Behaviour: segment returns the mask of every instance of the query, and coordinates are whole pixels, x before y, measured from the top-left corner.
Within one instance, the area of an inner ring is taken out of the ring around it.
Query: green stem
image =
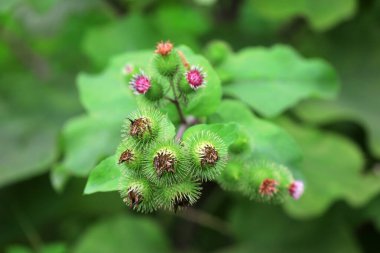
[[[172,79],[170,81],[170,85],[173,91],[174,97],[174,99],[170,99],[171,102],[175,105],[177,110],[182,124],[186,124],[187,122],[180,104],[179,101],[176,89]]]
[[[217,217],[211,215],[204,211],[188,207],[187,209],[182,212],[177,213],[176,216],[180,217],[187,220],[198,224],[202,226],[207,227],[211,229],[227,236],[231,236],[232,234],[231,230],[228,224],[222,220]]]

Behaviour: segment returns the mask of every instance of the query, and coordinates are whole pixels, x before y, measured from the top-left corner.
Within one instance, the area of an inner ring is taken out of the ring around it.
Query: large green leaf
[[[58,85],[46,84],[28,74],[16,72],[18,73],[9,73],[0,78],[0,136],[1,140],[0,151],[0,186],[1,186],[43,173],[49,169],[49,165],[58,157],[58,151],[57,140],[60,126],[64,120],[75,112],[78,105],[74,99],[66,94],[70,94],[69,89],[63,88]]]
[[[300,145],[304,153],[304,158],[302,163],[300,169],[305,181],[305,193],[299,201],[290,201],[285,204],[285,208],[290,215],[302,218],[307,218],[317,216],[324,212],[336,201],[342,199],[346,201],[351,205],[355,207],[363,206],[380,191],[380,177],[370,174],[365,174],[363,170],[364,164],[363,156],[358,148],[351,142],[345,138],[336,134],[298,126],[293,123],[284,120],[282,124],[292,135]]]
[[[133,13],[135,14],[128,15],[119,20],[95,29],[89,30],[83,43],[84,50],[91,59],[99,66],[104,66],[108,63],[110,58],[118,54],[128,51],[132,51],[151,48],[153,49],[155,44],[160,38],[150,22],[138,13]]]
[[[92,170],[86,185],[84,192],[85,194],[89,194],[97,192],[101,192],[114,191],[118,190],[119,183],[119,179],[121,175],[121,171],[117,165],[117,160],[114,156],[110,156],[101,162]]]
[[[150,219],[141,217],[136,217],[118,216],[103,220],[89,228],[78,240],[78,242],[73,251],[75,253],[118,253],[122,251],[127,252],[139,253],[154,252],[159,252],[161,253],[170,252],[169,244],[164,232],[162,230],[157,223]]]
[[[62,139],[65,151],[65,156],[63,162],[63,167],[71,174],[82,176],[86,176],[89,172],[98,162],[101,159],[112,154],[120,140],[120,132],[123,121],[127,115],[137,108],[135,98],[125,81],[121,71],[125,64],[132,64],[137,68],[144,66],[149,61],[151,53],[145,51],[137,53],[128,53],[120,56],[113,59],[109,67],[102,73],[95,75],[81,74],[78,79],[78,84],[81,100],[88,113],[88,114],[71,120],[67,122],[63,130]]]
[[[223,87],[225,94],[238,98],[248,104],[258,112],[264,116],[269,117],[277,116],[287,109],[292,107],[300,101],[310,97],[334,98],[338,89],[338,81],[335,73],[331,66],[322,60],[318,59],[305,59],[298,55],[294,50],[286,46],[278,45],[268,49],[260,47],[254,48],[248,48],[241,51],[228,59],[220,69],[226,72],[232,78],[232,82]]]
[[[252,149],[251,153],[255,158],[268,160],[280,163],[288,166],[292,168],[296,167],[301,157],[300,151],[295,141],[282,129],[269,121],[263,120],[257,117],[251,112],[247,106],[240,102],[231,100],[224,100],[218,109],[217,113],[213,116],[212,120],[218,122],[234,122],[242,127],[248,134]]]
[[[337,0],[333,1],[325,0],[320,0],[316,1],[312,0],[250,0],[251,8],[255,8],[258,13],[268,19],[278,21],[287,21],[292,18],[299,16],[303,16],[307,18],[313,28],[317,30],[326,30],[351,17],[355,14],[356,8],[356,0]]]
[[[194,8],[186,8],[183,3],[176,5],[163,5],[158,8],[157,9],[152,18],[153,22],[152,22],[156,29],[160,32],[161,38],[165,38],[169,39],[176,44],[185,44],[189,46],[194,49],[199,49],[199,42],[196,38],[208,31],[210,27],[210,22],[206,15],[198,9]]]
[[[198,133],[202,131],[210,131],[216,133],[225,143],[228,146],[234,143],[238,136],[238,133],[239,129],[238,124],[234,123],[227,123],[225,124],[200,124],[193,126],[186,130],[186,131],[183,136],[183,139],[189,138],[193,135]]]
[[[67,253],[68,251],[67,246],[63,243],[49,243],[51,244],[44,245],[39,249],[37,253]],[[6,250],[6,253],[35,253],[37,252],[27,247],[19,245],[11,245],[13,246],[9,246]]]
[[[303,50],[314,54],[316,53],[321,54],[335,65],[341,77],[343,86],[341,94],[334,102],[326,101],[312,101],[300,104],[296,109],[298,114],[303,119],[315,123],[326,123],[342,121],[355,121],[362,125],[368,135],[368,145],[372,152],[378,157],[380,157],[380,102],[379,98],[380,90],[380,74],[379,70],[380,60],[380,36],[378,25],[373,21],[379,19],[380,2],[374,2],[373,7],[356,18],[333,32],[321,36],[317,36],[301,39],[298,44],[309,46]],[[356,35],[360,32],[360,36]]]
[[[360,253],[360,249],[349,229],[348,223],[343,220],[341,213],[334,212],[325,217],[310,221],[298,221],[290,218],[278,207],[270,205],[260,205],[250,202],[238,202],[231,214],[231,221],[232,229],[239,243],[244,244],[243,248],[248,249],[244,252],[258,252],[275,253],[284,252],[313,253],[324,252],[328,253],[343,252]],[[276,238],[274,244],[273,239]]]

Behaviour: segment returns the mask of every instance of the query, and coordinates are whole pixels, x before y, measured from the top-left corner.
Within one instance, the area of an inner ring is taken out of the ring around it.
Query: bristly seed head
[[[215,166],[218,160],[219,160],[219,156],[218,152],[215,148],[215,147],[209,144],[207,144],[202,148],[201,149],[200,154],[201,162],[201,166],[203,167],[208,165],[209,166]]]
[[[165,56],[169,54],[172,50],[173,48],[173,44],[169,41],[167,41],[165,42],[162,41],[158,43],[156,47],[155,53],[159,54],[163,56]]]
[[[185,196],[177,196],[174,200],[174,201],[173,205],[175,214],[178,210],[178,208],[181,208],[190,206],[190,202],[189,197]]]
[[[151,123],[149,119],[144,117],[143,117],[133,120],[129,119],[129,120],[131,123],[129,133],[132,137],[141,137],[147,131],[151,132]]]
[[[130,82],[131,87],[135,92],[137,94],[144,94],[148,91],[151,86],[151,81],[148,76],[147,76],[142,72],[139,74],[134,75],[131,81]]]
[[[259,194],[263,196],[268,196],[270,197],[274,195],[278,190],[277,185],[278,187],[278,183],[276,180],[272,179],[264,179],[259,188]]]
[[[288,189],[289,193],[293,199],[297,200],[303,195],[304,191],[304,183],[301,181],[297,180],[293,182],[292,182]]]
[[[133,152],[131,151],[133,150],[128,149],[126,150],[120,155],[119,159],[118,164],[125,163],[123,162],[128,163],[134,160],[135,158],[135,156]]]
[[[143,200],[143,199],[140,193],[134,189],[129,189],[127,193],[127,198],[124,199],[124,202],[128,202],[128,198],[129,199],[131,203],[130,206],[132,208],[139,205]]]
[[[176,159],[174,155],[174,154],[169,151],[165,150],[157,152],[157,153],[154,158],[153,163],[154,167],[156,170],[158,176],[161,177],[164,172],[168,172],[175,173],[175,167]]]

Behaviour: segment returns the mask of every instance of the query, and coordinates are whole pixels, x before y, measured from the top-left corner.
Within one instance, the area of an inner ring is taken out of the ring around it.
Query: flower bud
[[[293,182],[292,182],[289,187],[288,190],[290,195],[293,199],[297,200],[303,195],[304,191],[304,185],[303,181],[297,180]]]
[[[293,180],[293,177],[289,169],[281,165],[273,163],[266,161],[261,161],[259,162],[251,163],[247,165],[244,171],[244,177],[241,178],[240,190],[251,199],[255,199],[256,201],[274,203],[280,203],[284,201],[288,195],[288,187]]]
[[[240,159],[235,158],[235,159],[228,161],[226,167],[217,178],[217,181],[223,189],[231,191],[238,191],[241,178],[244,176],[243,174],[245,163]]]
[[[205,181],[211,180],[216,178],[221,172],[224,168],[226,164],[227,156],[227,148],[223,140],[216,134],[212,132],[208,131],[201,131],[192,137],[184,140],[184,144],[190,155],[189,160],[191,167],[192,174],[196,177],[200,178]]]
[[[148,180],[137,173],[130,171],[124,171],[120,180],[119,191],[124,203],[132,209],[137,211],[147,213],[145,212],[150,212],[155,211],[156,207],[154,195],[156,190],[152,184]]]
[[[129,168],[135,170],[139,169],[141,166],[142,158],[143,154],[142,153],[138,148],[136,144],[132,141],[127,139],[128,140],[123,140],[121,144],[119,145],[117,149],[116,154],[119,158],[118,160],[118,164],[123,168]]]
[[[133,73],[134,69],[134,66],[131,64],[126,64],[122,69],[122,73],[125,75],[129,75]]]
[[[200,184],[198,182],[187,180],[164,187],[159,190],[159,193],[157,198],[159,202],[157,204],[162,208],[168,210],[177,212],[179,210],[187,207],[192,205],[199,199],[201,190]]]
[[[158,139],[165,139],[169,128],[170,128],[170,124],[167,118],[160,112],[153,108],[149,107],[147,108],[142,108],[135,112],[130,115],[125,122],[122,131],[122,137],[125,139],[133,139],[137,145],[146,144]]]
[[[157,78],[152,78],[151,81],[151,86],[150,88],[145,95],[145,97],[151,101],[157,101],[163,97],[164,93],[162,82]]]
[[[169,42],[159,42],[155,51],[156,55],[153,60],[153,64],[155,68],[162,76],[171,78],[172,77],[173,77],[178,70],[181,62],[179,57],[176,51],[174,50],[173,49],[173,45]]]
[[[166,186],[178,182],[182,180],[188,175],[187,170],[188,170],[187,161],[184,157],[184,154],[181,146],[177,143],[173,141],[165,141],[163,142],[159,142],[150,147],[146,155],[144,164],[143,172],[146,177],[157,185],[162,186]]]
[[[195,90],[197,89],[205,86],[206,82],[205,77],[206,79],[206,74],[203,70],[202,68],[196,66],[192,66],[189,70],[185,72],[185,77],[188,84],[191,88]]]
[[[171,53],[171,52],[173,48],[173,44],[169,41],[165,42],[162,41],[158,43],[156,47],[155,53],[160,55],[165,56]]]
[[[247,134],[243,129],[239,129],[238,136],[234,143],[232,143],[229,147],[229,151],[232,153],[236,154],[240,154],[248,150],[250,150],[250,147],[249,138]]]
[[[232,50],[230,46],[225,42],[216,40],[209,43],[206,48],[205,53],[206,58],[214,65],[218,65],[222,63],[223,63],[228,56],[232,54]]]
[[[278,191],[278,187],[279,183],[274,179],[266,178],[268,179],[264,179],[261,183],[258,190],[259,194],[263,197],[273,197]]]
[[[130,82],[131,87],[135,92],[135,94],[144,94],[149,90],[151,86],[151,82],[148,76],[141,72],[141,73],[134,75]]]

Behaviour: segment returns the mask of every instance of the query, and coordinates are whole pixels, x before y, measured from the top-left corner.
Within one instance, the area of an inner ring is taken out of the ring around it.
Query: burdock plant
[[[117,165],[120,171],[119,190],[122,200],[132,209],[141,212],[151,212],[158,209],[177,211],[195,204],[201,195],[202,184],[211,181],[216,181],[226,190],[239,191],[251,199],[262,202],[280,203],[290,196],[296,199],[300,198],[304,189],[303,182],[295,179],[289,169],[274,162],[263,161],[251,155],[252,145],[247,130],[213,122],[218,122],[218,117],[201,117],[205,115],[209,115],[217,109],[210,106],[213,98],[221,99],[219,80],[206,60],[201,61],[185,50],[177,49],[169,42],[159,42],[151,60],[146,62],[145,67],[137,67],[133,64],[126,64],[122,71],[126,85],[130,87],[139,107],[126,117],[122,129],[122,137],[111,166]]]

